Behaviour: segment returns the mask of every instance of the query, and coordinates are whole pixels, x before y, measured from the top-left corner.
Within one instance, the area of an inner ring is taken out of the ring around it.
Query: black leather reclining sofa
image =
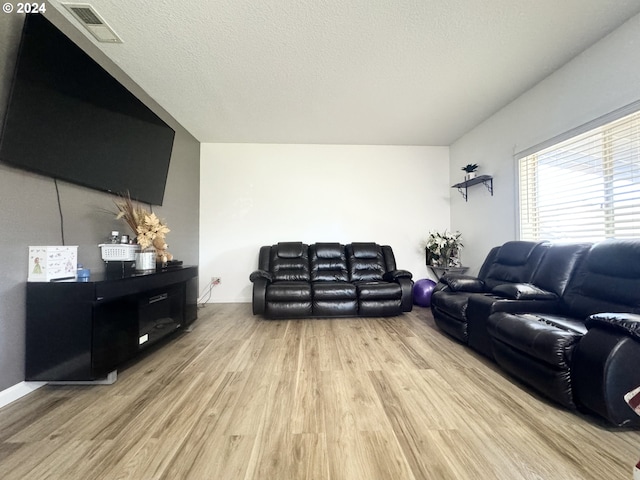
[[[259,252],[258,269],[249,276],[253,286],[253,313],[262,315],[268,318],[338,317],[361,316],[389,316],[398,315],[412,310],[412,274],[405,270],[397,270],[392,247],[369,243],[352,243],[345,246],[339,243],[316,243],[309,246],[301,242],[282,242],[275,245],[261,247]]]
[[[567,407],[598,415],[617,426],[640,426],[640,418],[625,403],[623,397],[625,393],[640,385],[640,240],[610,240],[595,244],[554,244],[546,242],[508,242],[491,250],[477,277],[461,275],[446,275],[440,280],[432,297],[431,306],[436,324],[447,333],[497,362],[505,371],[549,398]]]

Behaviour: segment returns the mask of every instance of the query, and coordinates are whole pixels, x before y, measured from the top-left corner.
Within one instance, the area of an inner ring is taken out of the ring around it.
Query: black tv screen
[[[129,193],[135,200],[156,205],[162,205],[175,132],[163,121],[43,16],[33,14],[26,16],[10,98],[4,121],[0,146],[0,160],[14,166],[95,189],[120,194]]]

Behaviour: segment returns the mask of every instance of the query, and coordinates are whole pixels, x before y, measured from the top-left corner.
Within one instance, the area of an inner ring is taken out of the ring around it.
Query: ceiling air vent
[[[99,42],[114,43],[123,43],[120,38],[106,22],[105,22],[91,4],[81,4],[61,3]]]

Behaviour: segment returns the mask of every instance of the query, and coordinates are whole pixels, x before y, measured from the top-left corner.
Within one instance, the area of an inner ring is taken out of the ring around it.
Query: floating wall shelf
[[[467,191],[468,187],[483,183],[493,197],[493,177],[489,175],[481,175],[472,179],[453,185],[452,188],[457,188],[465,200],[466,202],[469,195]]]

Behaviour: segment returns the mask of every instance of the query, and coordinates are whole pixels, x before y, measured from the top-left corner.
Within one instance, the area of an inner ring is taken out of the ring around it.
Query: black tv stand
[[[146,273],[111,271],[91,276],[87,281],[76,280],[44,283],[36,282],[27,283],[26,364],[26,381],[73,382],[100,381],[107,383],[114,381],[117,367],[132,358],[143,350],[175,332],[186,328],[197,318],[197,284],[198,268],[194,266],[181,266]]]

